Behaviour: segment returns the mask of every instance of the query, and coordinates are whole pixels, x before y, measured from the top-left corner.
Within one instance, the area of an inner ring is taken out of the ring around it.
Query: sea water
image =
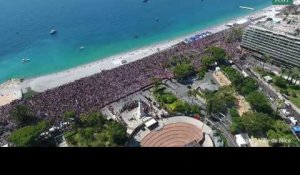
[[[260,10],[272,4],[271,0],[150,0],[146,3],[141,0],[49,0],[45,1],[41,0],[0,0],[0,83],[12,78],[29,78],[56,72],[77,66],[110,56],[149,45],[168,40],[219,24],[231,19],[252,13],[253,11],[239,8],[239,6],[248,6]],[[57,30],[57,35],[50,35],[49,32],[53,29]],[[22,59],[31,59],[26,63],[22,63]],[[84,45],[84,49],[79,48]]]

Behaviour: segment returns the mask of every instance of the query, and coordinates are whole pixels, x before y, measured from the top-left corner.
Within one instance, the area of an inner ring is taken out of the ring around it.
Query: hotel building
[[[286,20],[276,21],[269,19],[266,21],[261,21],[254,25],[250,25],[243,34],[242,47],[250,50],[262,55],[262,54],[269,55],[272,61],[280,65],[283,64],[287,66],[296,66],[300,67],[300,21],[299,16],[289,16]]]

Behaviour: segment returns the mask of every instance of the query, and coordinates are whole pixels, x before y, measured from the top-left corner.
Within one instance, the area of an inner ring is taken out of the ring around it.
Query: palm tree
[[[300,68],[296,67],[295,67],[292,69],[293,75],[294,80],[295,78],[294,85],[296,85],[298,80],[299,80],[300,74]]]
[[[213,111],[213,93],[209,91],[205,90],[203,94],[204,94],[204,97],[206,101],[206,118],[209,118],[211,115]]]
[[[263,54],[263,71],[264,69],[265,64],[270,62],[271,59],[269,55],[267,54]]]
[[[296,79],[295,83],[296,85],[297,78],[295,77],[298,77],[298,72],[299,74],[298,69],[297,67],[293,67],[291,70],[291,79],[290,83],[293,84],[293,80]]]
[[[287,80],[289,80],[291,78],[292,74],[292,69],[288,68],[287,69],[286,71],[287,75]]]
[[[297,79],[296,84],[298,80],[299,84],[297,85],[300,85],[299,79],[300,77],[300,68],[298,66],[297,71],[298,69],[297,73],[298,71],[297,75]]]
[[[287,67],[283,65],[279,66],[281,67],[281,72],[280,77],[283,78],[283,73],[284,75],[287,71]]]

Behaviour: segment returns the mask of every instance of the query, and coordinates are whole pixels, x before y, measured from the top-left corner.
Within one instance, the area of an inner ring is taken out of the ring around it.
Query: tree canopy
[[[113,121],[106,120],[102,114],[98,112],[91,112],[86,114],[81,115],[79,121],[76,125],[75,130],[65,133],[67,141],[71,146],[86,147],[97,147],[118,146],[124,146],[126,141],[127,141],[127,137],[126,128],[117,122]]]
[[[232,107],[235,106],[237,100],[234,94],[234,89],[231,88],[233,87],[225,86],[218,90],[216,93],[210,93],[206,94],[207,106],[208,113],[216,113],[218,112],[227,113],[227,109]]]
[[[231,67],[225,67],[223,70],[232,83],[235,85],[239,84],[240,80],[244,78],[243,77],[238,71]]]
[[[63,118],[65,121],[69,120],[71,118],[75,118],[76,117],[76,113],[73,111],[68,111],[64,113]]]
[[[241,42],[243,33],[243,31],[241,27],[233,27],[227,34],[225,38],[225,41],[229,43],[236,42]]]
[[[248,112],[243,115],[235,120],[235,125],[232,126],[236,128],[232,129],[236,132],[246,132],[250,135],[252,135],[258,137],[264,136],[267,131],[272,128],[272,118],[265,114],[264,113]]]
[[[256,90],[258,90],[258,84],[254,79],[250,77],[245,77],[247,78],[242,78],[238,84],[236,81],[235,85],[238,92],[242,95],[247,95]]]
[[[253,109],[258,112],[261,112],[269,115],[272,116],[274,112],[270,105],[269,101],[268,100],[263,93],[262,93],[258,91],[253,91],[255,92],[251,92],[246,98],[246,99],[250,104],[252,108]]]
[[[82,114],[80,117],[80,122],[81,122],[83,127],[97,127],[101,129],[104,125],[106,121],[105,120],[103,116],[98,112],[93,112],[86,114]]]
[[[204,55],[201,59],[201,62],[205,69],[209,68],[208,67],[216,62],[216,59],[213,57],[208,55]]]
[[[36,125],[32,125],[21,128],[15,131],[10,135],[9,139],[15,146],[22,147],[27,147],[34,146],[38,145],[38,139],[40,134],[45,131],[45,130],[47,126],[47,122],[43,121]]]
[[[124,144],[127,140],[126,128],[119,124],[120,123],[114,122],[110,122],[107,126],[106,128],[108,133],[109,142],[111,146],[115,146],[124,145]]]
[[[207,48],[205,52],[207,56],[211,58],[215,61],[216,61],[221,64],[223,64],[225,62],[225,58],[227,57],[226,51],[223,49],[219,47],[212,46],[212,47]]]
[[[184,80],[182,79],[186,78],[194,73],[195,73],[193,66],[190,64],[184,63],[182,64],[178,64],[173,70],[173,72],[176,78],[180,80]]]
[[[232,83],[233,85],[236,89],[241,95],[247,95],[254,91],[258,90],[258,84],[253,78],[249,77],[244,77],[236,70],[230,67],[227,67],[223,70],[228,77]]]
[[[272,126],[272,129],[271,129],[267,132],[267,136],[270,141],[270,144],[273,146],[300,146],[300,144],[295,138],[292,134],[290,129],[289,125],[284,122],[285,121],[276,120]]]
[[[287,88],[287,82],[288,84],[287,80],[283,79],[285,78],[279,77],[275,77],[274,80],[274,84],[279,87],[285,89]]]

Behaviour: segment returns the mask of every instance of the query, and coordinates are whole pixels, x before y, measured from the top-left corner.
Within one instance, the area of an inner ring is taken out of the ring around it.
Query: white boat
[[[53,28],[50,32],[51,35],[53,35],[57,33],[58,32],[54,29]]]
[[[254,8],[244,6],[240,6],[240,8],[250,10],[254,10]]]
[[[22,63],[26,63],[30,61],[30,59],[23,58],[22,61]]]

